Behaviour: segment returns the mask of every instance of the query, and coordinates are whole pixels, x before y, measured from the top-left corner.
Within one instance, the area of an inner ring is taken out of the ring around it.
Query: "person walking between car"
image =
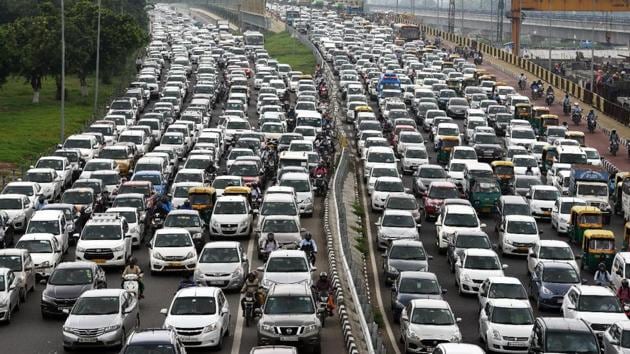
[[[623,279],[620,287],[617,291],[617,296],[622,305],[625,304],[630,304],[630,288],[628,279]]]

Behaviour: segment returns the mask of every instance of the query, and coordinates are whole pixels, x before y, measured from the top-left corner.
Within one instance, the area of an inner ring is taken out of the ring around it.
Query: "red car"
[[[426,193],[423,193],[420,207],[425,219],[425,220],[436,219],[440,213],[445,199],[455,198],[459,198],[460,196],[459,190],[455,184],[451,182],[432,182],[429,187]]]

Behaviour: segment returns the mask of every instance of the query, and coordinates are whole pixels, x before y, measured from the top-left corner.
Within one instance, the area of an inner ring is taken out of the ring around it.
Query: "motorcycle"
[[[578,112],[573,112],[572,115],[572,121],[573,121],[575,125],[579,125],[581,121],[582,117],[580,113]]]
[[[254,320],[256,316],[256,312],[255,305],[256,303],[255,294],[249,291],[245,293],[243,302],[244,306],[245,327],[249,327]]]
[[[123,289],[127,292],[131,294],[135,297],[138,298],[139,294],[139,283],[141,275],[135,274],[127,274],[123,276]]]
[[[155,214],[151,222],[151,225],[154,230],[160,229],[163,227],[164,223],[164,218],[159,212]]]
[[[319,90],[319,97],[322,99],[328,99],[328,90],[326,86],[324,85],[322,85]]]
[[[570,103],[568,102],[564,102],[563,105],[563,111],[564,115],[569,115],[570,113],[571,108],[570,107]]]
[[[318,173],[315,177],[315,181],[314,186],[315,184],[316,190],[315,188],[316,195],[324,197],[327,193],[328,188],[328,184],[324,175]]]
[[[617,140],[613,140],[610,144],[609,150],[613,156],[616,156],[616,154],[619,148],[619,143]]]
[[[474,60],[474,64],[477,65],[481,65],[483,61],[483,58],[478,56],[478,58],[477,56]]]
[[[329,300],[329,295],[327,291],[323,291],[316,295],[318,296],[315,298],[318,299],[318,308],[317,312],[320,319],[321,324],[322,328],[325,327],[325,320],[327,316],[332,316],[332,312],[328,302]]]
[[[590,133],[594,133],[594,132],[596,128],[596,123],[595,119],[591,118],[587,118],[587,121],[588,129]]]
[[[537,87],[533,88],[532,89],[532,94],[531,92],[532,99],[536,99],[544,97],[543,96],[543,90]]]
[[[553,103],[555,99],[555,96],[552,94],[547,94],[546,99],[546,104],[549,106],[551,106]]]
[[[518,85],[520,90],[523,91],[526,89],[526,80],[520,80],[519,82],[518,80]]]

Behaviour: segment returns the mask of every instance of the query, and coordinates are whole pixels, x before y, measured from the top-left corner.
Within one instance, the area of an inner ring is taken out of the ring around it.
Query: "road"
[[[63,352],[61,333],[63,319],[43,320],[40,313],[40,305],[41,293],[46,285],[38,284],[34,292],[30,294],[18,313],[14,315],[10,325],[0,326],[0,342],[14,353],[50,354]],[[169,306],[181,278],[181,274],[153,275],[149,274],[149,254],[147,246],[143,245],[133,253],[138,260],[140,266],[145,272],[145,298],[140,303],[140,328],[161,328],[164,318],[159,310]],[[226,339],[223,350],[211,352],[238,354],[247,353],[257,344],[256,326],[245,328],[240,316],[240,293],[226,293],[232,315],[230,337]],[[321,221],[323,214],[322,199],[318,197],[315,201],[314,217],[301,219],[302,226],[311,231],[314,239],[320,247],[320,255],[317,259],[317,272],[328,271],[327,253],[325,249],[326,242]],[[337,316],[327,319],[326,327],[322,329],[322,353],[338,353],[340,348],[344,347],[342,334]],[[240,239],[243,248],[247,250],[250,267],[253,271],[262,264],[254,254],[255,244],[254,235],[246,239]],[[107,269],[108,287],[117,287],[120,283],[122,270],[118,269]],[[252,98],[249,105],[248,117],[252,126],[256,126],[257,117],[254,98]],[[64,261],[74,261],[74,247],[72,247],[64,257]],[[222,104],[217,104],[211,118],[217,118],[222,110]],[[209,23],[210,19],[203,17],[197,17],[205,23]],[[216,120],[212,119],[210,126],[215,128]],[[209,352],[209,350],[191,350],[191,352]],[[149,112],[152,106],[148,106],[144,112]],[[25,333],[28,337],[22,338]]]

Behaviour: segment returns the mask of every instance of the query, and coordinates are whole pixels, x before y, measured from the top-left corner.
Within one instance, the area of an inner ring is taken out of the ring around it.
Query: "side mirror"
[[[70,309],[66,308],[62,309],[62,311],[64,314],[68,314],[70,313]]]
[[[125,238],[130,238],[133,236],[131,234],[127,234],[126,233]]]
[[[401,317],[401,321],[406,322],[410,321],[409,320],[408,316],[406,315],[408,314],[402,314]]]
[[[258,267],[257,266],[257,271],[262,272],[264,272],[264,267],[262,266]]]
[[[448,290],[444,288],[442,288],[441,291],[442,294],[447,294]]]
[[[580,254],[576,255],[574,255],[574,258],[577,259],[582,259],[582,255]]]
[[[317,267],[315,266],[314,265],[311,269],[311,272],[313,272],[317,271]]]
[[[483,222],[480,226],[482,229],[487,227],[488,226],[484,223]]]
[[[574,305],[567,305],[567,306],[566,308],[570,310],[574,310],[576,309]]]
[[[382,253],[384,254],[381,254],[382,258],[386,259],[387,258],[387,254],[386,253]]]
[[[510,267],[509,266],[508,264],[503,264],[502,267],[502,269],[506,269]]]
[[[427,256],[428,260],[433,260],[433,256],[431,255],[429,255]]]
[[[167,315],[167,310],[166,308],[162,308],[160,311],[161,314],[166,315]]]
[[[457,317],[456,320],[457,323],[460,323],[462,320],[462,318]]]

